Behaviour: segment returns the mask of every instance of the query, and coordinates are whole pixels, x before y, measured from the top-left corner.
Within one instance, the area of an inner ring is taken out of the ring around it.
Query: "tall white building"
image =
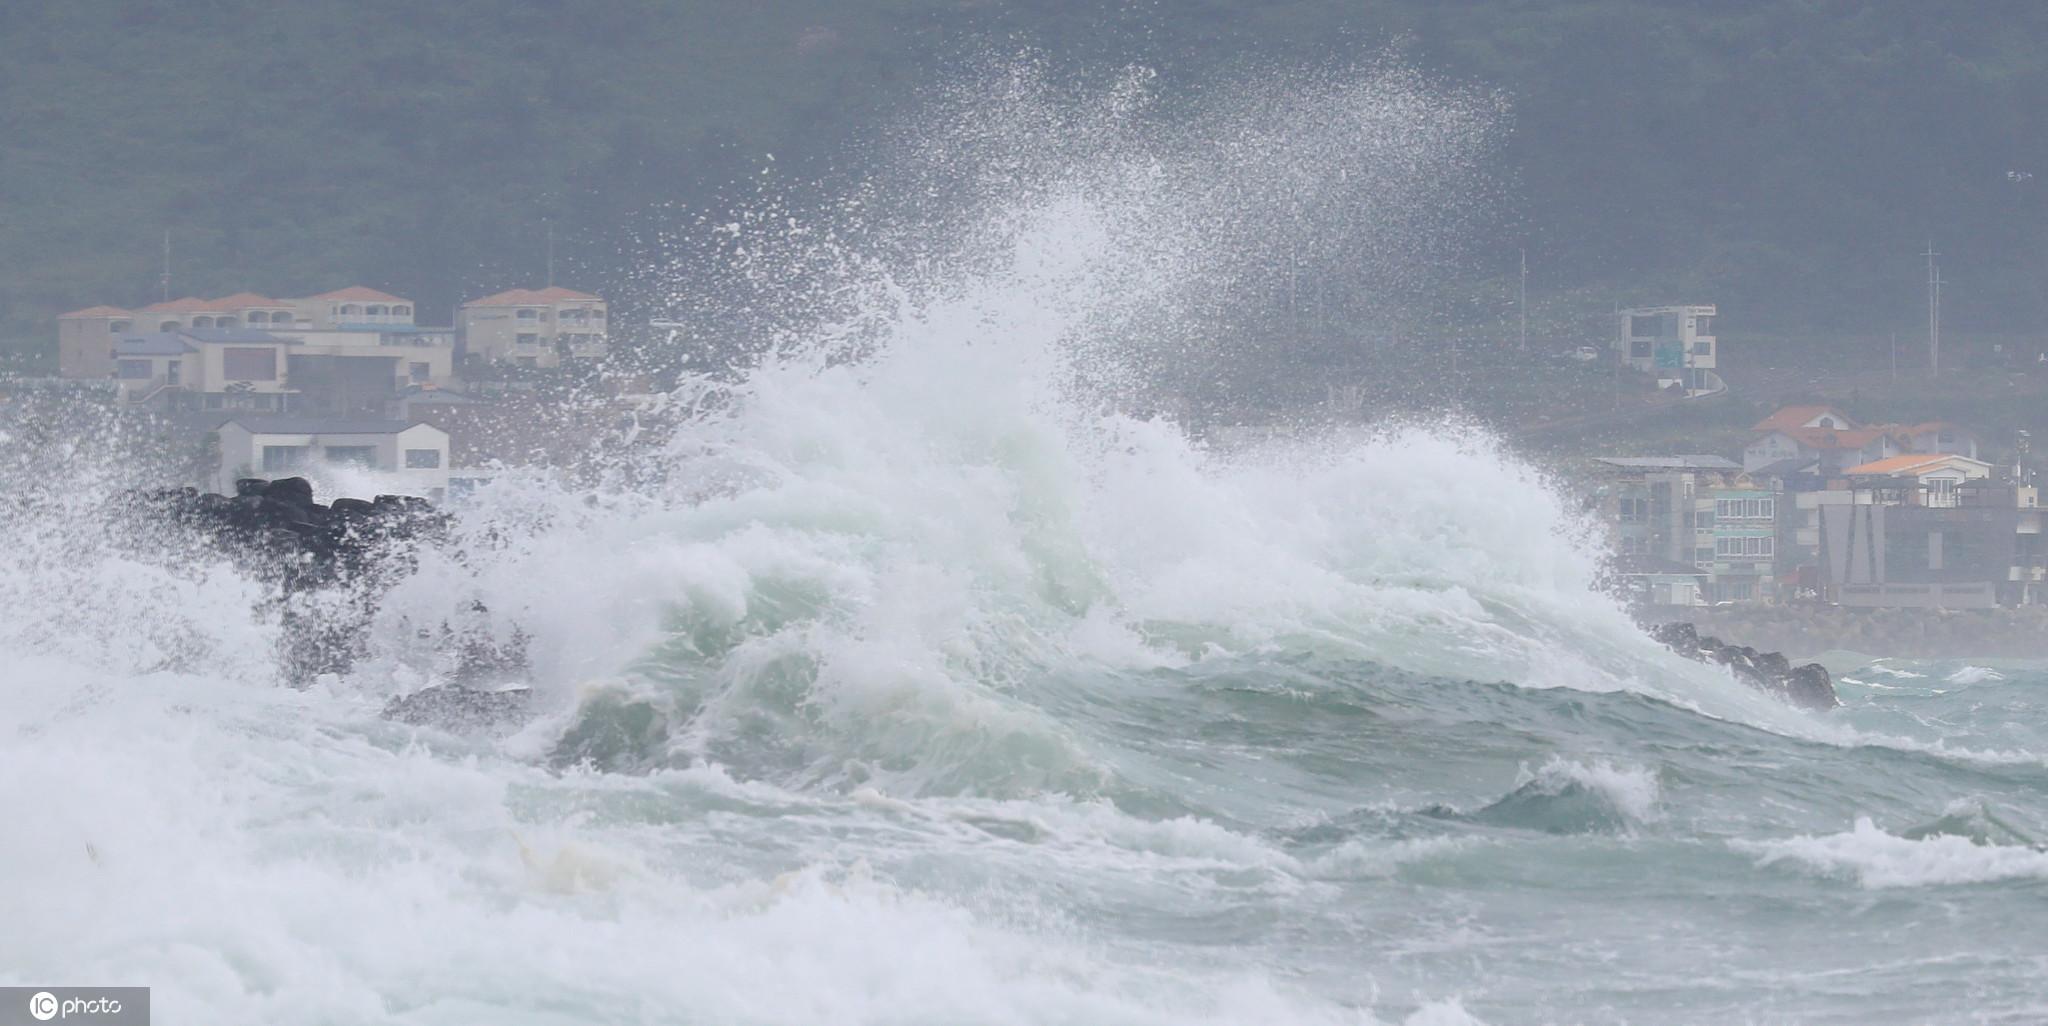
[[[1717,374],[1717,340],[1713,333],[1717,309],[1714,305],[1682,305],[1625,309],[1620,312],[1616,350],[1621,361],[1633,369],[1655,377],[1659,389],[1681,386],[1687,396],[1710,394],[1726,388]]]

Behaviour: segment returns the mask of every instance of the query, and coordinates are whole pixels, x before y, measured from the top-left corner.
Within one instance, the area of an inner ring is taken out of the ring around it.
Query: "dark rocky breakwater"
[[[294,477],[275,480],[238,480],[234,496],[206,493],[190,488],[139,491],[123,497],[136,540],[159,554],[210,552],[227,558],[247,575],[272,586],[283,630],[279,658],[285,679],[296,686],[308,685],[322,674],[347,672],[366,652],[366,633],[384,593],[416,570],[422,549],[447,543],[453,518],[422,498],[381,494],[371,500],[340,498],[320,504],[309,480]],[[500,726],[524,709],[526,690],[503,686],[526,677],[524,637],[516,632],[509,644],[498,642],[487,629],[487,610],[473,600],[433,628],[422,628],[419,635],[442,656],[441,685],[393,700],[384,711],[388,719],[459,727]]]
[[[1728,667],[1739,681],[1802,708],[1825,710],[1838,707],[1840,703],[1827,670],[1817,662],[1795,666],[1779,652],[1760,652],[1752,647],[1729,644],[1710,636],[1701,636],[1691,622],[1672,622],[1650,628],[1651,635],[1662,644],[1687,657]]]

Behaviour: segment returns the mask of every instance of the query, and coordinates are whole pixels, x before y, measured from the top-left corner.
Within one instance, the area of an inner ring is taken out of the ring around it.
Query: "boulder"
[[[1693,623],[1673,622],[1651,626],[1648,631],[1653,638],[1687,658],[1725,666],[1741,682],[1803,708],[1818,710],[1832,709],[1840,705],[1828,671],[1818,663],[1794,667],[1781,652],[1760,652],[1753,647],[1732,645],[1712,636],[1701,636]]]
[[[382,718],[418,726],[426,726],[458,733],[497,732],[518,727],[529,715],[531,689],[478,690],[454,683],[427,688],[392,700],[382,710]]]
[[[382,494],[369,501],[343,498],[325,506],[316,502],[311,482],[294,476],[273,481],[252,478],[236,481],[235,496],[206,494],[190,488],[141,491],[122,496],[138,553],[177,559],[194,548],[225,557],[250,576],[272,585],[284,636],[280,651],[287,680],[306,685],[320,674],[347,672],[366,649],[364,634],[385,591],[416,569],[419,549],[444,541],[452,520],[423,499]],[[440,649],[451,665],[443,672],[459,685],[498,688],[525,680],[525,639],[516,631],[510,644],[496,644],[485,629],[487,614],[479,603],[450,614],[463,625],[459,630],[443,624]]]

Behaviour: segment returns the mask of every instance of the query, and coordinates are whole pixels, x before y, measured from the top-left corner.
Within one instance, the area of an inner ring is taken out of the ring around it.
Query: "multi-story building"
[[[316,296],[296,299],[275,299],[248,292],[212,299],[185,297],[129,309],[103,305],[70,312],[58,316],[59,374],[69,378],[105,378],[116,374],[114,344],[124,336],[194,330],[346,330],[399,331],[415,329],[413,304],[407,299],[365,287],[354,286]],[[452,340],[453,329],[438,329]]]
[[[563,361],[600,357],[606,353],[608,305],[600,296],[552,285],[542,289],[514,289],[466,302],[459,311],[457,329],[465,361],[510,363],[519,367],[557,368]]]
[[[429,424],[376,420],[259,415],[234,417],[216,429],[219,453],[213,488],[230,494],[237,478],[306,476],[325,486],[321,492],[348,494],[336,485],[336,477],[367,473],[372,477],[374,492],[418,495],[438,501],[446,497],[449,475],[449,439],[447,433]]]
[[[164,331],[124,336],[113,342],[114,376],[125,402],[170,410],[239,410],[281,412],[289,408],[290,392],[286,377],[286,352],[292,341],[266,331],[209,328]]]
[[[1714,305],[1682,305],[1621,310],[1615,348],[1621,362],[1633,369],[1652,376],[1660,389],[1679,387],[1688,397],[1724,391],[1725,387],[1717,373],[1717,340],[1713,333],[1717,309]]]
[[[1906,454],[1846,469],[1841,473],[1850,491],[1870,491],[1874,500],[1883,504],[1951,508],[1959,505],[1961,488],[1965,482],[1985,479],[1991,476],[1991,465],[1966,456],[1937,454]]]
[[[1625,577],[1644,575],[1656,578],[1646,584],[1664,593],[1640,596],[1658,604],[1688,604],[1765,599],[1774,596],[1780,494],[1771,482],[1750,477],[1736,463],[1716,455],[1596,459],[1602,481],[1598,507],[1610,518]],[[1682,575],[1694,578],[1689,584],[1678,579]]]
[[[1695,552],[1693,565],[1709,574],[1708,600],[1713,601],[1746,601],[1775,596],[1780,492],[1745,475],[1734,475],[1706,488],[1695,502]]]
[[[1965,608],[2048,603],[2048,546],[2042,542],[2048,514],[2041,506],[2038,489],[2013,470],[2000,477],[1971,476],[1945,488],[1908,468],[1896,473],[1873,469],[1857,475],[1845,498],[1817,506],[1822,588],[1827,599],[1848,606],[1883,607]],[[1975,460],[1976,467],[1948,467],[1949,474],[1985,466]],[[1935,460],[1963,460],[1968,458],[1935,456]]]
[[[236,410],[377,414],[400,389],[409,385],[447,386],[452,379],[453,336],[447,329],[339,330],[269,330],[212,328],[124,335],[113,342],[114,378],[126,403],[168,410],[214,411]]]
[[[358,285],[299,299],[288,300],[294,311],[296,326],[318,329],[385,329],[415,326],[414,306],[410,300],[378,290]]]

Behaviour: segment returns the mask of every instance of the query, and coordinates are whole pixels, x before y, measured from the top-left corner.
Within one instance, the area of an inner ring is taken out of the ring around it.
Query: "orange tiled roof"
[[[205,299],[189,296],[148,305],[140,308],[140,312],[168,313],[205,313],[230,312],[248,307],[284,305],[277,300],[247,291],[215,299]]]
[[[1824,428],[1789,428],[1776,431],[1793,439],[1805,448],[1829,450],[1851,450],[1860,449],[1887,434],[1886,430],[1874,428],[1850,430],[1839,430]]]
[[[531,305],[577,301],[602,301],[600,296],[557,286],[541,289],[513,289],[463,303],[464,307]]]
[[[104,317],[131,316],[130,310],[104,305],[98,305],[57,315],[60,319],[75,318],[91,318]]]
[[[1963,426],[1947,421],[1932,421],[1898,428],[1906,434],[1919,434],[1949,430],[1955,431],[1975,437],[1975,432]]]
[[[402,297],[364,286],[356,285],[319,294],[308,298],[321,300],[396,303],[405,304],[411,302]]]
[[[1846,425],[1854,426],[1854,421],[1833,407],[1825,405],[1799,405],[1782,408],[1754,425],[1751,431],[1768,432],[1802,428],[1807,422],[1825,414],[1838,418]]]
[[[1843,470],[1844,476],[1891,476],[1925,468],[1931,464],[1944,463],[1959,457],[1946,454],[1907,454],[1875,461]]]
[[[142,307],[140,312],[204,312],[216,309],[211,301],[192,296],[171,300],[158,302]]]

